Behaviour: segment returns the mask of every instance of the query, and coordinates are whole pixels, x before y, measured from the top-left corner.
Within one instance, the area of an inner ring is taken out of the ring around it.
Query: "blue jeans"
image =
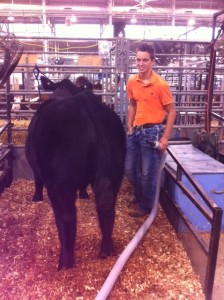
[[[155,200],[157,179],[158,172],[161,155],[160,151],[156,149],[149,145],[148,141],[159,141],[162,135],[163,131],[163,125],[159,124],[160,125],[154,125],[152,128],[142,129],[141,130],[134,128],[133,132],[127,137],[127,150],[125,166],[125,173],[133,187],[134,195],[135,199],[138,204],[140,209],[149,212],[152,208]]]

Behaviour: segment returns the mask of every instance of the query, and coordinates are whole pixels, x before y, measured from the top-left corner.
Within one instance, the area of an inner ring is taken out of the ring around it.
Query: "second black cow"
[[[61,246],[58,269],[66,269],[74,266],[74,249],[76,234],[76,209],[75,204],[76,192],[90,184],[94,192],[99,223],[102,234],[102,238],[99,255],[103,258],[114,254],[114,248],[112,240],[112,234],[115,217],[115,207],[117,195],[123,178],[126,145],[124,129],[118,115],[105,105],[99,102],[96,95],[88,90],[75,94],[79,90],[74,89],[74,96],[63,97],[61,93],[62,89],[59,84],[51,98],[40,106],[30,123],[25,148],[27,159],[33,171],[35,179],[36,193],[45,185],[53,208]],[[66,91],[67,83],[63,82],[63,87]],[[56,96],[59,90],[60,97]]]

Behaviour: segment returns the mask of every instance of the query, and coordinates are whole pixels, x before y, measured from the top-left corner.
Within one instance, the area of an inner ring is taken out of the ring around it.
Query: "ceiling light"
[[[188,25],[188,26],[192,26],[195,25],[195,19],[191,18],[190,20],[189,18]]]
[[[14,17],[13,16],[9,16],[7,19],[9,20],[7,21],[13,22],[14,21]]]
[[[137,20],[135,16],[133,16],[130,21],[133,25],[134,24],[138,21]]]
[[[76,23],[77,21],[77,17],[75,16],[71,16],[71,21],[72,23]]]
[[[76,16],[69,16],[65,18],[65,25],[68,26],[72,26],[75,22],[76,24],[77,20]]]
[[[14,20],[14,16],[10,13],[7,19],[8,21],[13,22]]]

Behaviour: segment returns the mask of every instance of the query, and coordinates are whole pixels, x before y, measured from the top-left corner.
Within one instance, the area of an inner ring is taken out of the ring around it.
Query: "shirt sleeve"
[[[129,78],[127,82],[126,90],[127,96],[127,98],[130,99],[128,100],[133,99],[132,84],[132,78]]]
[[[169,86],[167,82],[165,80],[163,83],[163,88],[161,88],[161,100],[163,105],[167,105],[174,102],[174,100]]]

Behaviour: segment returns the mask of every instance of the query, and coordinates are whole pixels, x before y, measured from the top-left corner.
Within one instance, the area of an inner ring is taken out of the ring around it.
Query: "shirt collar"
[[[152,70],[150,78],[150,80],[149,84],[154,83],[156,80],[156,73]],[[141,79],[139,74],[140,73],[136,74],[136,80],[138,81],[142,81],[142,79]]]

